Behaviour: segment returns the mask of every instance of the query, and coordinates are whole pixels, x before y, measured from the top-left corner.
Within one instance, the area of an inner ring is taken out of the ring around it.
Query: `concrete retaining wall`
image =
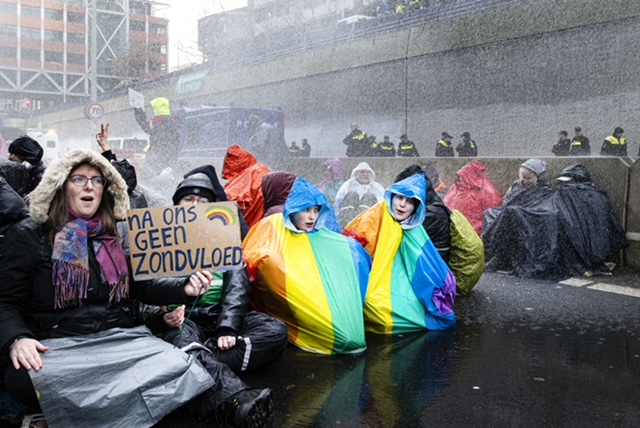
[[[552,182],[565,167],[577,163],[585,165],[590,171],[597,187],[607,193],[612,203],[614,211],[624,224],[631,244],[621,257],[627,267],[640,270],[640,163],[629,164],[626,159],[598,157],[576,158],[553,158],[543,158],[548,164],[548,175]],[[386,188],[392,184],[395,177],[402,169],[414,163],[424,165],[425,161],[431,162],[439,172],[442,181],[449,185],[453,183],[456,171],[473,159],[447,158],[396,158],[392,159],[378,158],[342,158],[345,178],[349,178],[352,170],[358,163],[366,160],[376,173],[376,179]],[[508,158],[480,158],[474,159],[485,164],[488,172],[488,178],[503,194],[517,178],[519,166],[528,158],[520,157]],[[319,159],[309,158],[307,159],[297,159],[291,163],[291,171],[317,184],[322,180],[322,165],[324,158]]]

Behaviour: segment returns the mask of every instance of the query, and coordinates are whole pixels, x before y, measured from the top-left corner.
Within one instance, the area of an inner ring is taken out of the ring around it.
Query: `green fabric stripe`
[[[412,287],[413,275],[416,270],[418,258],[422,252],[422,247],[429,239],[426,234],[416,229],[404,230],[403,239],[394,260],[392,271],[391,297],[392,301],[393,334],[426,329],[426,312],[425,308],[416,297]]]
[[[342,236],[323,229],[315,233],[307,234],[311,242],[318,268],[331,312],[333,322],[335,339],[334,352],[339,353],[365,346],[364,322],[358,278],[355,270],[352,253],[348,241]],[[337,266],[335,260],[342,260]],[[361,308],[355,312],[353,308]],[[354,342],[359,346],[353,346]]]

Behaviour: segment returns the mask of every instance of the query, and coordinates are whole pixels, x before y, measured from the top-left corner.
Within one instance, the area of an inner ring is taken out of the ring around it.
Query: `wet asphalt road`
[[[640,298],[596,290],[600,284],[622,286],[621,291],[640,295],[640,278],[639,274],[621,271],[610,277],[592,277],[587,284],[566,285],[558,282],[524,280],[495,273],[485,273],[472,293],[456,301],[458,325],[448,332],[429,332],[389,337],[369,335],[367,352],[358,356],[327,357],[309,354],[290,347],[282,361],[260,371],[243,377],[251,387],[272,387],[275,406],[274,427],[640,427]],[[201,422],[181,408],[163,420],[157,427],[203,427],[212,425]]]

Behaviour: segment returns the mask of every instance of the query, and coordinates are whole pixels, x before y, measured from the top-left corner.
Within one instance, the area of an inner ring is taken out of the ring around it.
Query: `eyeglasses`
[[[103,177],[96,176],[96,177],[89,178],[85,176],[79,175],[74,175],[69,178],[71,183],[78,187],[82,187],[86,186],[87,182],[90,181],[94,187],[101,188],[105,185],[106,181]]]
[[[181,202],[184,202],[192,204],[195,203],[208,203],[210,202],[208,198],[195,195],[187,195],[181,199]]]

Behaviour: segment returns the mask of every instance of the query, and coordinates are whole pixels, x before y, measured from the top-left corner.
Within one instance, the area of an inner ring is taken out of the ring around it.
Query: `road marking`
[[[627,287],[620,286],[603,283],[599,283],[587,287],[587,288],[596,290],[601,291],[624,295],[635,297],[640,297],[640,290]]]
[[[569,279],[562,281],[558,282],[561,284],[578,287],[580,287],[594,283],[592,282],[594,281],[577,278],[569,278]]]

